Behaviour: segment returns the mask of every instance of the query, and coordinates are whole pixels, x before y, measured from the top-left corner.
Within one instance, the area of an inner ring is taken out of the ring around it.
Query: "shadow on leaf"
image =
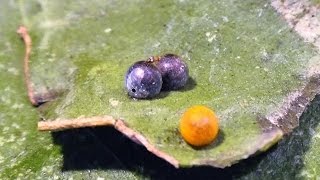
[[[178,90],[179,91],[183,92],[193,90],[196,86],[197,84],[195,80],[193,79],[195,78],[190,77],[189,78],[186,84],[183,88]]]
[[[199,167],[183,168],[177,169],[165,161],[155,156],[149,152],[142,146],[134,143],[112,127],[100,127],[96,128],[84,128],[51,133],[55,144],[62,145],[63,163],[62,171],[77,170],[104,169],[119,169],[128,170],[133,172],[137,172],[142,175],[154,179],[189,178],[199,178],[203,179],[222,178],[227,179],[231,178],[231,174],[226,172],[225,170],[209,167]]]

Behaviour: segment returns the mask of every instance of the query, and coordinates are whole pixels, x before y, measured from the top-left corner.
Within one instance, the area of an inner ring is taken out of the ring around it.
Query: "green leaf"
[[[178,159],[181,165],[206,164],[217,166],[224,166],[246,157],[260,149],[265,150],[283,134],[280,129],[274,128],[270,136],[264,124],[271,125],[263,117],[273,113],[282,107],[282,102],[289,93],[299,89],[307,83],[308,66],[314,65],[310,59],[316,54],[297,37],[264,1],[230,2],[222,2],[155,1],[105,2],[95,1],[91,3],[83,2],[12,1],[0,3],[0,25],[5,28],[0,29],[0,48],[0,77],[7,80],[0,82],[1,98],[1,131],[0,166],[0,178],[30,178],[50,176],[56,178],[74,177],[79,178],[90,178],[104,176],[111,178],[133,178],[137,176],[129,172],[113,170],[103,170],[59,172],[62,159],[59,147],[52,145],[49,134],[36,132],[37,113],[28,104],[22,79],[22,67],[23,47],[14,31],[21,22],[30,28],[33,40],[32,69],[32,76],[38,95],[65,92],[58,100],[47,104],[42,108],[45,118],[75,118],[80,116],[111,115],[116,118],[123,118],[130,127],[140,132],[161,150]],[[133,101],[125,96],[122,86],[125,71],[135,61],[153,55],[163,54],[169,52],[178,53],[186,60],[191,70],[191,75],[196,85],[189,84],[184,91],[161,94],[160,98],[150,101]],[[222,122],[222,132],[217,142],[208,148],[196,150],[184,144],[177,131],[177,124],[180,116],[186,108],[197,103],[205,104],[216,110]],[[318,150],[316,138],[305,159],[307,173],[313,175],[316,163],[313,158]],[[290,130],[298,124],[293,121],[293,127],[289,128],[285,125]],[[193,161],[201,158],[207,161]]]
[[[45,178],[58,179],[68,178],[81,179],[89,179],[103,177],[107,179],[137,179],[138,175],[128,171],[112,169],[99,169],[62,172],[63,158],[62,154],[60,153],[61,149],[58,145],[54,145],[50,133],[39,133],[36,126],[39,116],[35,108],[31,106],[28,100],[25,85],[23,81],[23,61],[24,49],[22,41],[17,37],[16,30],[21,23],[21,17],[20,13],[22,6],[19,6],[19,2],[13,1],[0,1],[0,79],[1,77],[0,86],[0,179],[41,179]],[[108,161],[109,166],[113,165],[122,169],[120,160],[109,158],[113,156],[106,155],[102,157],[108,157]],[[87,166],[94,164],[93,162],[88,162]],[[97,142],[91,139],[90,143]]]
[[[194,2],[188,1],[129,1],[115,1],[87,3],[75,2],[49,2],[38,4],[29,2],[21,7],[25,13],[24,18],[34,40],[34,53],[32,57],[32,76],[38,95],[67,90],[58,100],[41,107],[42,115],[47,121],[63,119],[72,119],[105,115],[110,115],[115,119],[124,119],[127,125],[144,136],[152,146],[174,158],[168,161],[175,165],[183,166],[202,165],[206,164],[217,167],[226,167],[259,151],[264,151],[281,138],[283,134],[291,131],[297,124],[297,117],[315,94],[319,84],[317,79],[308,79],[315,71],[318,58],[312,48],[301,41],[276,14],[266,1],[221,1],[213,3],[204,0]],[[154,55],[161,55],[170,52],[181,55],[189,65],[192,81],[184,90],[165,93],[152,100],[136,100],[129,99],[123,89],[124,74],[129,66],[136,61]],[[187,108],[196,104],[204,104],[215,110],[220,118],[221,129],[218,140],[210,146],[200,149],[194,149],[182,140],[177,129],[180,117]],[[162,159],[168,156],[158,154]]]

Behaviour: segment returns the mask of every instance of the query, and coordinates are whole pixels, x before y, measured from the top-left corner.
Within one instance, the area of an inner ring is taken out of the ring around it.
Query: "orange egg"
[[[188,109],[183,115],[180,121],[180,132],[185,141],[190,144],[194,146],[202,146],[210,144],[217,137],[218,133],[219,126],[218,123],[218,119],[214,112],[212,110],[205,106],[200,105],[196,105]]]

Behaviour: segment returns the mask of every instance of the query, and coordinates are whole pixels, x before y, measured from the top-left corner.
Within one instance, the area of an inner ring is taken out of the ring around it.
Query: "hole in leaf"
[[[133,90],[131,91],[135,93],[137,91],[135,89],[131,89]]]

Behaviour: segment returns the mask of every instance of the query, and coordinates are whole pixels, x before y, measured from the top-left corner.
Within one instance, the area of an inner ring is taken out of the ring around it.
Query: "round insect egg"
[[[165,90],[175,90],[180,89],[186,85],[189,77],[189,70],[187,64],[178,56],[174,54],[167,54],[165,55],[157,58],[154,62],[156,66],[159,70],[162,76],[163,84],[162,89]]]
[[[205,106],[200,105],[196,105],[188,109],[187,110],[183,115],[180,121],[180,125],[179,126],[180,132],[185,141],[191,145],[196,146],[202,146],[210,144],[213,141],[217,138],[218,133],[219,129],[218,118],[212,110]]]
[[[151,98],[159,94],[162,86],[162,78],[160,73],[156,67],[151,63],[144,61],[139,61],[135,63],[129,68],[129,69],[126,74],[125,81],[125,87],[129,95],[130,96],[138,99]]]

